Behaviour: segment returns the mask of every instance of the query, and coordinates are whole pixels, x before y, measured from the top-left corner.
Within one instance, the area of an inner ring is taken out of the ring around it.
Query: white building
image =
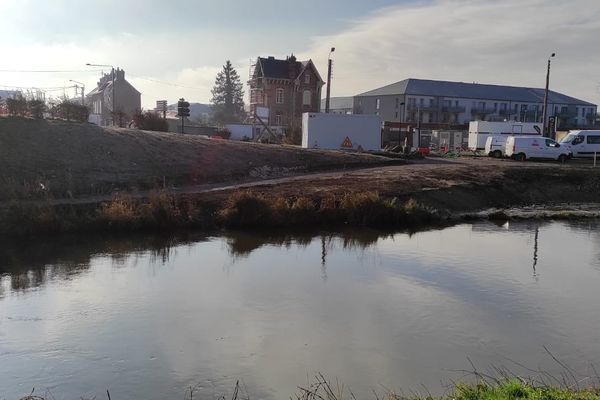
[[[411,78],[354,96],[354,114],[378,114],[384,121],[413,124],[419,121],[423,124],[452,125],[465,125],[474,120],[499,121],[541,122],[543,117],[544,89],[483,84],[415,79]],[[569,129],[593,125],[597,111],[597,105],[553,91],[549,91],[548,102],[548,117],[553,116],[557,118],[559,129]]]

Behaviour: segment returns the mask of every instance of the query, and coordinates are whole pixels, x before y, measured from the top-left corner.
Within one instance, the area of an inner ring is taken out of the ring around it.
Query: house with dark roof
[[[293,54],[284,60],[271,57],[259,57],[255,64],[248,83],[250,90],[250,115],[252,120],[256,120],[257,107],[268,108],[269,114],[266,122],[263,118],[264,123],[273,126],[281,126],[293,128],[301,127],[302,112],[320,112],[321,89],[324,83],[312,60],[298,61]]]
[[[511,120],[525,122],[541,122],[543,117],[544,89],[486,84],[415,79],[411,78],[354,96],[354,113],[380,115],[384,121],[413,125],[418,122],[429,125],[448,126],[463,125],[475,120],[498,121]],[[548,117],[556,117],[558,129],[569,129],[593,125],[597,111],[597,105],[553,91],[549,91],[548,102]]]
[[[90,114],[89,121],[101,126],[107,126],[112,124],[113,115],[115,115],[120,125],[127,123],[131,120],[136,111],[141,110],[141,93],[125,79],[125,71],[118,68],[108,73],[103,75],[97,83],[97,87],[87,94],[86,99],[86,104],[90,109]],[[113,113],[113,104],[116,111],[116,113]]]

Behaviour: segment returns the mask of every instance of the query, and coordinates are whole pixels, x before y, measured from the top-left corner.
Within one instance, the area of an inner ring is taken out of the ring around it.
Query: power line
[[[170,86],[183,88],[195,90],[205,90],[205,88],[201,88],[182,85],[170,82],[162,81],[151,78],[136,75],[129,73],[127,74],[130,76],[136,78],[141,79],[160,84]]]
[[[76,86],[69,86],[49,87],[39,87],[29,86],[25,87],[19,86],[4,85],[0,85],[0,87],[7,89],[20,89],[27,90],[31,89],[47,91],[63,90],[64,89],[74,88]]]
[[[100,72],[105,71],[100,69],[93,70],[89,69],[85,70],[29,70],[7,69],[0,69],[1,74],[2,73],[71,73],[94,72]]]

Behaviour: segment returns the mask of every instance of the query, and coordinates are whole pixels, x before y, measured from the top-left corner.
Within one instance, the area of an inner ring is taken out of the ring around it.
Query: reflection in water
[[[5,283],[11,290],[16,291],[39,287],[50,281],[59,279],[68,280],[80,274],[85,272],[89,269],[92,258],[105,255],[109,257],[113,266],[124,266],[130,258],[141,252],[149,252],[150,260],[153,264],[165,264],[168,260],[175,247],[207,240],[204,235],[193,234],[172,236],[150,235],[112,236],[94,236],[68,235],[56,237],[48,237],[43,239],[17,240],[6,239],[0,242],[0,276],[4,276]]]
[[[566,223],[527,221],[501,224],[482,223],[409,234],[362,230],[335,232],[262,233],[230,232],[218,237],[195,234],[164,236],[81,237],[69,235],[37,242],[0,242],[0,397],[17,398],[31,391],[49,388],[59,398],[104,396],[107,389],[123,398],[175,398],[192,386],[196,398],[217,397],[231,390],[237,379],[244,380],[250,396],[269,399],[289,396],[308,376],[320,371],[349,385],[360,398],[382,387],[413,389],[423,384],[433,391],[440,390],[439,382],[454,378],[448,370],[464,368],[468,356],[477,365],[502,365],[507,358],[551,371],[554,362],[544,363],[544,346],[575,368],[600,359],[597,337],[600,319],[595,305],[600,278],[600,232],[597,221]],[[224,273],[222,265],[236,265]]]

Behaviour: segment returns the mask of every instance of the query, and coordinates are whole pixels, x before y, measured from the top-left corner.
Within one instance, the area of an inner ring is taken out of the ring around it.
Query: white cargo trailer
[[[360,115],[313,113],[304,113],[302,121],[302,148],[336,149],[375,151],[381,149],[381,120],[379,116],[369,115]]]
[[[469,132],[468,147],[470,151],[484,150],[487,138],[492,136],[511,135],[526,135],[530,136],[535,135],[541,135],[542,131],[542,123],[530,123],[511,121],[500,122],[482,121],[471,121],[469,125]]]

